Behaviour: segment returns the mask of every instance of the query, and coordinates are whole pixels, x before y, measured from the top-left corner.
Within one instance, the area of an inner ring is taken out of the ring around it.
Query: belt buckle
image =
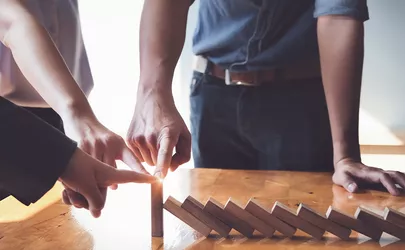
[[[230,73],[231,72],[227,69],[225,69],[225,84],[231,86],[241,86],[239,85],[246,86],[253,86],[256,84],[249,83],[238,81],[236,82],[232,81]]]

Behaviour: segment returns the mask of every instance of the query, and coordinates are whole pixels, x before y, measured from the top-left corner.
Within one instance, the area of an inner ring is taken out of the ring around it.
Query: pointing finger
[[[159,181],[156,177],[149,175],[151,174],[146,174],[138,173],[134,171],[128,170],[114,169],[110,169],[107,174],[106,172],[104,184],[107,185],[117,184],[130,183],[153,183]]]
[[[159,147],[155,172],[155,174],[159,174],[164,176],[161,177],[165,177],[169,168],[171,164],[174,146],[175,146],[176,142],[172,140],[168,137],[164,137],[160,142]]]

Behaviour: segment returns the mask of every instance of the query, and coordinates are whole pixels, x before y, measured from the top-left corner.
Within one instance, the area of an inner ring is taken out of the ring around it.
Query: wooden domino
[[[296,212],[287,206],[277,201],[274,205],[271,213],[280,219],[293,226],[301,230],[319,240],[323,238],[324,230],[318,227],[313,225],[300,217],[297,216]]]
[[[383,219],[385,218],[363,207],[359,207],[355,213],[355,217],[371,227],[373,226],[378,228],[385,232],[394,236],[402,240],[405,240],[405,230],[397,225]]]
[[[207,212],[203,210],[205,206],[191,196],[188,196],[185,200],[181,206],[183,208],[198,219],[209,227],[214,230],[220,235],[224,237],[228,236],[232,228],[224,223],[220,220],[214,216]]]
[[[384,219],[387,221],[397,225],[398,226],[403,228],[404,231],[405,229],[405,214],[402,213],[398,211],[396,211],[390,208],[386,207],[384,211]]]
[[[231,213],[229,213],[224,210],[224,206],[219,202],[212,198],[210,198],[205,205],[203,211],[205,211],[216,217],[223,222],[242,234],[243,235],[247,237],[252,237],[254,230],[249,224],[239,218],[235,216]]]
[[[297,215],[308,222],[333,234],[344,240],[348,240],[350,238],[351,230],[351,229],[342,226],[330,220],[329,220],[324,216],[312,209],[308,206],[302,203],[301,203],[297,211]]]
[[[224,210],[229,213],[233,214],[236,217],[244,221],[252,227],[267,237],[272,237],[275,231],[275,229],[261,220],[257,218],[244,209],[233,200],[230,198],[226,204]]]
[[[250,199],[245,208],[245,210],[252,214],[272,227],[284,235],[288,237],[292,237],[295,233],[296,232],[296,228],[286,223],[270,213],[270,211],[266,209],[266,208],[259,204],[260,203],[253,198],[251,199]]]
[[[264,207],[256,200],[251,198],[245,206],[239,204],[230,197],[225,206],[211,197],[204,205],[190,195],[182,203],[170,196],[162,206],[168,211],[198,232],[207,237],[213,230],[223,237],[228,237],[232,229],[234,229],[246,237],[251,238],[255,229],[266,237],[273,237],[276,230],[288,237],[292,237],[298,229],[319,240],[323,238],[325,232],[327,231],[337,236],[343,240],[350,240],[350,235],[352,230],[367,236],[376,241],[379,241],[383,232],[390,234],[402,240],[405,240],[405,215],[391,208],[385,208],[383,217],[362,207],[358,208],[354,216],[345,214],[337,210],[330,206],[325,215],[316,211],[305,204],[301,203],[297,211],[295,211],[277,200],[271,210]],[[152,225],[152,233],[162,225],[164,224]],[[160,199],[160,194],[152,197],[156,203]],[[152,211],[153,214],[161,215],[156,211]]]
[[[159,182],[151,184],[151,233],[152,237],[163,237],[163,183]]]
[[[210,233],[211,232],[211,228],[210,228],[195,217],[191,214],[181,207],[181,202],[178,201],[174,198],[172,197],[170,195],[164,204],[164,208],[178,218],[187,224],[198,232],[207,237]]]
[[[371,227],[367,225],[361,221],[349,215],[343,213],[335,209],[334,209],[331,205],[327,211],[326,216],[329,220],[330,220],[345,227],[350,228],[355,231],[369,237],[375,241],[379,241],[382,234],[382,230],[379,229],[374,227]]]

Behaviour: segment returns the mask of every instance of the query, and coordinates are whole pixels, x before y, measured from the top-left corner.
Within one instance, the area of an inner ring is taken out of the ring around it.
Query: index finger
[[[165,137],[160,141],[157,158],[156,167],[154,175],[160,172],[162,178],[166,176],[168,169],[170,166],[172,158],[173,152],[176,142],[169,137]]]
[[[153,183],[158,181],[159,180],[155,177],[148,174],[138,173],[134,171],[130,170],[126,170],[116,169],[111,168],[110,170],[109,168],[108,178],[106,179],[104,184],[109,185],[117,184],[132,183]]]
[[[137,172],[145,174],[150,175],[148,171],[145,169],[141,163],[137,158],[133,152],[126,146],[124,146],[122,150],[121,156],[121,160],[132,169]]]

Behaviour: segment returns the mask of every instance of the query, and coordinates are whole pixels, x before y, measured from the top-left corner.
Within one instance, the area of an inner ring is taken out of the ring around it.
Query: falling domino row
[[[287,237],[292,237],[298,228],[318,240],[322,239],[325,232],[329,232],[344,240],[349,240],[352,229],[375,240],[379,241],[383,232],[390,234],[402,240],[405,240],[405,215],[390,208],[385,208],[383,217],[362,207],[358,207],[354,217],[338,211],[330,206],[325,216],[320,214],[306,205],[301,203],[296,211],[277,201],[274,205],[271,211],[262,206],[255,199],[251,198],[244,208],[231,199],[224,205],[212,198],[204,205],[189,195],[183,203],[170,196],[164,204],[164,209],[171,213],[175,216],[206,237],[214,230],[222,237],[227,237],[232,228],[248,238],[252,236],[255,229],[266,237],[272,237],[276,230]]]

